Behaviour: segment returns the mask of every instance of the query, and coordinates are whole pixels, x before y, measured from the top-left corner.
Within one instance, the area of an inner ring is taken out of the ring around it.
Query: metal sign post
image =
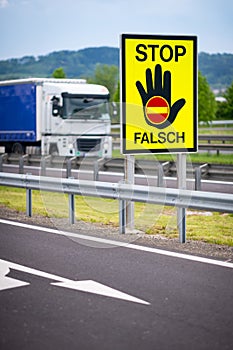
[[[134,184],[135,164],[135,157],[132,155],[127,155],[125,158],[125,182],[128,184]],[[126,203],[126,228],[129,230],[133,230],[134,228],[134,202],[127,200]]]
[[[182,153],[177,155],[177,171],[178,189],[181,190],[185,190],[186,188],[186,154]],[[186,208],[182,208],[178,207],[177,210],[177,225],[179,233],[179,237],[180,243],[185,243],[186,239]]]

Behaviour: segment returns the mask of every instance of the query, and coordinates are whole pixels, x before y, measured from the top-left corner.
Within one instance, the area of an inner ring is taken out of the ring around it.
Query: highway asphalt
[[[37,349],[124,350],[128,349],[189,350],[224,350],[233,348],[233,264],[207,259],[202,259],[149,249],[140,246],[111,244],[106,241],[102,244],[100,240],[90,242],[82,237],[49,229],[1,221],[0,226],[0,350],[25,349]]]

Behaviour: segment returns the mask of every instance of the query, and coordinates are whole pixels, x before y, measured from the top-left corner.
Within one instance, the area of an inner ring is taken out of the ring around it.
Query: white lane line
[[[58,282],[52,282],[51,285],[53,285],[78,291],[101,295],[104,296],[123,300],[142,304],[146,305],[150,305],[150,303],[120,291],[107,286],[98,282],[91,280],[76,281],[42,271],[12,262],[0,259],[0,291],[6,289],[14,288],[28,285],[29,283],[7,277],[6,274],[8,274],[11,269],[34,275],[45,278],[51,280],[60,281]]]
[[[22,223],[0,219],[0,223],[8,225],[20,227],[33,230],[45,232],[63,236],[68,237],[77,238],[82,240],[91,241],[117,247],[123,247],[128,249],[132,249],[140,251],[153,253],[167,256],[171,257],[184,259],[196,262],[199,262],[229,268],[233,268],[233,263],[222,261],[196,256],[186,254],[182,253],[168,251],[160,249],[143,246],[133,244],[129,243],[116,241],[108,239],[99,238],[91,236],[75,233],[63,231],[59,231],[54,229],[48,228]]]

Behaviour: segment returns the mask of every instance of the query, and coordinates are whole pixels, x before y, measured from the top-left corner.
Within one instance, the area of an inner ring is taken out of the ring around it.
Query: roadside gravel
[[[123,235],[119,233],[118,228],[112,226],[89,223],[81,221],[77,221],[74,225],[69,225],[68,219],[61,219],[44,217],[35,215],[31,218],[26,216],[24,213],[1,206],[0,207],[0,218],[24,223],[56,229],[62,231],[77,233],[88,236],[92,236],[136,244],[155,248],[184,253],[222,260],[229,262],[233,262],[233,247],[223,245],[209,244],[204,242],[187,240],[187,242],[183,244],[179,243],[179,239],[168,239],[158,235],[150,235],[137,231],[127,233]],[[78,238],[72,238],[73,241],[77,243],[81,243]],[[86,241],[89,246],[94,246],[90,241]]]

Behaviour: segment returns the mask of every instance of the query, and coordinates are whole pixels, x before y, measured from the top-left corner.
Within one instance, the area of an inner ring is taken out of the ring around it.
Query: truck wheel
[[[19,154],[21,155],[24,154],[24,146],[23,148],[22,144],[18,143],[14,143],[12,147],[12,153]]]

